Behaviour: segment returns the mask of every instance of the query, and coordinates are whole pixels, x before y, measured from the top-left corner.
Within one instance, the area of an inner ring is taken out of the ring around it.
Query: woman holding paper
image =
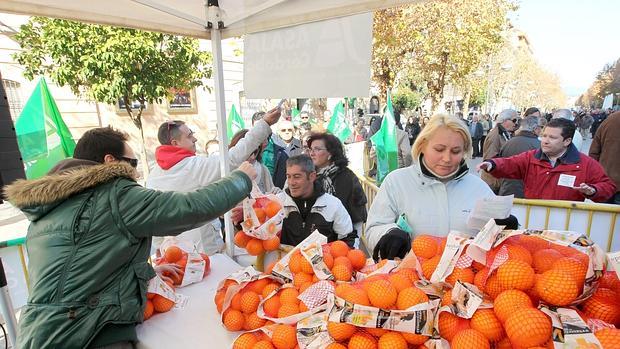
[[[465,160],[472,152],[472,143],[470,134],[466,126],[457,118],[440,114],[432,117],[417,138],[413,146],[412,154],[414,161],[411,166],[395,170],[386,177],[375,198],[369,212],[367,224],[366,237],[369,250],[373,251],[373,258],[392,259],[396,257],[402,258],[410,249],[412,235],[423,233],[439,236],[446,236],[452,229],[474,235],[477,231],[467,226],[467,218],[479,199],[495,196],[488,185],[478,177],[469,173]]]

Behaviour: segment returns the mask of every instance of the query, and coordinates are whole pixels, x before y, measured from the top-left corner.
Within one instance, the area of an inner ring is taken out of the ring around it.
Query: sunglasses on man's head
[[[138,159],[125,157],[121,157],[121,161],[122,160],[130,164],[133,168],[137,168],[138,163]]]

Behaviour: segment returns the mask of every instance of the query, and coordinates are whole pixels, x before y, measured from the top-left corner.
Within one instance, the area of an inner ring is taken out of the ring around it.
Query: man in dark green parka
[[[22,210],[31,222],[27,236],[28,265],[31,288],[27,305],[22,310],[19,325],[17,348],[30,349],[61,348],[133,348],[137,340],[135,326],[142,321],[146,298],[147,281],[156,274],[148,262],[152,236],[175,235],[202,225],[228,211],[248,195],[252,187],[251,181],[256,175],[251,165],[245,163],[230,175],[202,189],[189,193],[163,192],[147,189],[136,183],[136,159],[133,151],[127,144],[127,135],[110,128],[97,128],[86,132],[76,146],[74,158],[61,161],[46,177],[33,180],[20,180],[5,188],[5,195],[12,204]]]

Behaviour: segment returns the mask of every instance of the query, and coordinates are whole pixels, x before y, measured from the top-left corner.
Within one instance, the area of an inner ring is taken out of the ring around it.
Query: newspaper
[[[481,291],[475,286],[468,283],[464,283],[459,280],[456,283],[451,293],[451,298],[456,311],[455,314],[460,317],[470,319],[478,308],[482,305],[484,297]]]
[[[327,311],[321,311],[303,319],[297,323],[297,340],[300,349],[321,349],[334,342],[327,330],[328,316]]]
[[[280,279],[285,283],[289,283],[293,281],[293,275],[288,267],[291,256],[298,250],[306,250],[313,244],[320,247],[327,242],[327,237],[316,230],[290,251],[275,264],[272,270],[272,275]],[[321,255],[320,262],[324,264],[322,261],[322,250]],[[318,258],[314,262],[319,263]],[[314,261],[310,260],[308,261],[312,263]]]
[[[345,322],[359,327],[372,328],[382,328],[388,330],[398,331],[431,336],[432,335],[434,319],[434,313],[440,302],[439,299],[415,305],[405,310],[390,310],[354,304],[332,294],[328,298],[327,308],[329,321],[338,322]]]
[[[244,233],[249,236],[262,240],[266,240],[274,237],[282,229],[282,225],[285,215],[283,206],[278,197],[272,194],[264,195],[261,194],[254,197],[244,199],[242,203],[244,220],[241,224]],[[258,218],[254,209],[255,204],[261,206],[261,201],[274,201],[280,203],[281,208],[273,217],[266,219],[264,223],[261,223]]]
[[[202,281],[204,277],[206,265],[205,261],[199,253],[188,253],[187,261],[184,272],[183,279],[179,287],[183,287],[188,285]]]
[[[494,218],[502,219],[507,218],[510,214],[513,204],[514,195],[508,196],[495,196],[483,198],[478,200],[468,218],[467,225],[470,228],[478,230],[482,229],[487,221]]]
[[[552,335],[553,345],[555,349],[572,348],[604,349],[590,328],[583,320],[575,310],[568,308],[563,308],[549,307],[542,305],[538,308],[549,316],[552,322]]]
[[[443,282],[453,271],[456,264],[464,249],[471,241],[469,235],[455,231],[451,231],[448,236],[445,248],[439,263],[431,276],[430,280],[432,283]]]
[[[323,252],[322,243],[314,242],[303,245],[300,249],[302,256],[308,261],[309,261],[313,269],[315,275],[321,280],[334,280],[334,276],[332,274],[330,270],[325,263],[323,257]]]

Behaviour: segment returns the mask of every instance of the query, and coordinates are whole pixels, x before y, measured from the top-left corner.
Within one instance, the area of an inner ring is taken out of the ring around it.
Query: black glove
[[[386,259],[403,258],[411,248],[411,239],[409,233],[397,228],[393,228],[386,233],[378,242],[374,249],[373,255],[373,259],[378,262],[381,259]]]
[[[518,219],[513,215],[510,215],[510,216],[504,219],[494,219],[497,225],[501,225],[505,226],[505,229],[514,230],[518,229],[519,227]]]

